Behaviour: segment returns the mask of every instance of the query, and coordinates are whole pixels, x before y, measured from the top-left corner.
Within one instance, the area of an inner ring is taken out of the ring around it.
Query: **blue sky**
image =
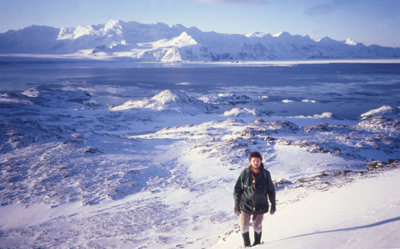
[[[195,26],[204,31],[213,31],[224,33],[245,34],[258,31],[273,34],[286,31],[292,34],[307,35],[316,40],[326,36],[336,40],[343,40],[349,38],[367,45],[375,44],[385,46],[400,47],[400,0],[0,0],[0,33],[14,29],[19,29],[33,24],[57,27],[73,27],[80,25],[102,24],[112,19],[118,19],[124,21],[135,21],[143,23],[163,22],[170,25],[181,24],[187,27]]]

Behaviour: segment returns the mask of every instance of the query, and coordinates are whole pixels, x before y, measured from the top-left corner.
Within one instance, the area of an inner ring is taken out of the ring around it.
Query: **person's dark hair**
[[[260,153],[258,152],[251,152],[249,158],[249,162],[253,156],[254,157],[260,158],[261,162],[262,161],[262,157]]]

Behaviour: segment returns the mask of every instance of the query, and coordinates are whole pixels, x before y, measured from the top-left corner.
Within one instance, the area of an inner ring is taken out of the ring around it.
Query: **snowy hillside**
[[[397,210],[400,203],[398,174],[400,147],[400,112],[398,106],[387,106],[364,113],[360,120],[339,120],[330,114],[295,117],[275,117],[267,100],[254,95],[223,93],[211,93],[204,95],[166,89],[148,97],[133,97],[114,106],[100,101],[104,91],[127,91],[116,87],[59,86],[54,85],[34,87],[21,92],[1,92],[0,97],[0,165],[0,248],[239,248],[241,243],[237,228],[237,218],[233,214],[233,185],[247,161],[248,152],[258,150],[264,155],[266,167],[271,171],[277,189],[278,211],[274,216],[265,218],[264,244],[258,248],[297,248],[291,245],[306,245],[310,248],[369,248],[376,245],[392,248],[398,246],[399,215]],[[90,29],[64,31],[64,38],[99,31]]]
[[[11,56],[21,55],[26,56],[41,55],[47,57],[98,59],[118,59],[148,62],[205,61],[254,61],[292,59],[365,59],[400,58],[400,48],[393,48],[377,46],[367,46],[349,39],[342,41],[336,41],[326,37],[316,42],[307,36],[294,35],[284,32],[274,35],[257,32],[245,35],[223,34],[212,32],[203,32],[194,27],[188,28],[181,25],[169,26],[163,23],[147,24],[142,24],[135,22],[125,22],[117,20],[112,20],[105,24],[82,26],[71,28],[56,28],[40,26],[30,26],[20,30],[13,30],[0,34],[0,54]]]
[[[367,249],[388,248],[398,248],[400,241],[398,234],[400,227],[400,218],[398,210],[400,203],[400,195],[397,191],[400,187],[400,170],[385,172],[371,177],[353,180],[345,186],[334,186],[328,189],[320,191],[307,190],[307,194],[303,189],[288,189],[281,193],[284,197],[280,199],[281,203],[279,211],[272,216],[266,215],[263,232],[264,242],[255,248],[262,249],[282,248],[287,249],[321,248],[332,249],[346,249],[363,248]],[[219,241],[209,248],[215,249],[241,248],[242,240],[236,224],[221,235]]]

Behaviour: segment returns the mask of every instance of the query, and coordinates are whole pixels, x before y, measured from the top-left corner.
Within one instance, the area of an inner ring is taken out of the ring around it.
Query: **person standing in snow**
[[[254,236],[255,240],[253,245],[257,245],[261,243],[263,215],[269,211],[269,207],[268,198],[271,203],[271,207],[270,211],[271,215],[275,213],[276,209],[275,189],[271,177],[270,172],[264,168],[262,161],[262,155],[258,152],[251,152],[249,157],[250,167],[245,168],[241,173],[235,185],[233,194],[235,203],[234,212],[237,216],[240,216],[240,226],[244,242],[244,247],[250,246],[249,228],[251,215],[253,216]]]

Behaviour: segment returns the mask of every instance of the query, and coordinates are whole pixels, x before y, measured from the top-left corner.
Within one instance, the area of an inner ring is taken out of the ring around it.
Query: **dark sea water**
[[[15,91],[23,91],[32,87],[43,85],[51,87],[62,87],[96,89],[96,93],[104,101],[108,101],[112,104],[119,104],[127,99],[150,97],[163,90],[168,89],[184,91],[189,95],[199,97],[206,94],[231,93],[262,99],[264,104],[277,114],[284,115],[310,115],[325,112],[331,112],[341,118],[354,119],[366,111],[386,105],[396,106],[400,104],[400,63],[342,63],[320,64],[303,64],[286,66],[253,66],[221,65],[143,64],[111,62],[104,63],[82,62],[51,62],[47,61],[19,62],[0,62],[0,92]]]

